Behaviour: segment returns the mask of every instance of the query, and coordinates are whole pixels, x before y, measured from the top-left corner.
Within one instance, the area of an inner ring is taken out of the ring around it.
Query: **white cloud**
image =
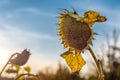
[[[29,38],[33,39],[34,41],[34,39],[45,40],[55,40],[55,37],[52,36],[48,34],[41,33],[37,33],[29,31],[19,28],[11,26],[7,26],[3,28],[5,29],[0,31],[3,32],[1,33],[5,35],[5,37],[10,38],[14,37],[14,39],[17,39],[15,40],[22,38],[27,38],[25,39]]]
[[[29,15],[30,14],[40,16],[53,16],[53,14],[51,13],[46,12],[34,7],[28,7],[24,8],[19,8],[12,11],[7,12],[4,14],[3,15],[8,18],[16,18],[23,17],[25,15]]]
[[[46,50],[44,51],[48,53],[47,50],[50,51],[54,50],[50,48],[55,48],[53,47],[57,46],[57,44],[58,40],[56,36],[53,36],[49,34],[40,33],[32,32],[18,28],[16,27],[4,25],[4,28],[0,30],[0,38],[1,42],[0,43],[2,46],[3,48],[3,46],[11,48],[11,47],[16,48],[25,48],[34,49],[38,51],[42,50],[42,51]]]

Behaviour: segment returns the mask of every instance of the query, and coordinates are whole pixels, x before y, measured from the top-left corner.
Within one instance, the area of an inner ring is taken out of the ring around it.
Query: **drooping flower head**
[[[84,64],[85,66],[85,62],[80,53],[86,49],[88,49],[90,44],[92,44],[92,40],[95,38],[93,38],[96,33],[92,30],[92,27],[95,22],[102,22],[106,21],[106,18],[103,16],[102,16],[97,12],[91,10],[87,12],[85,12],[83,17],[78,15],[78,14],[75,10],[72,12],[70,12],[66,9],[62,9],[62,13],[59,16],[58,33],[62,42],[62,43],[66,49],[67,47],[68,49],[69,50],[60,55],[66,60],[66,61],[69,67],[71,68],[72,72],[78,72],[83,66]]]
[[[97,22],[101,22],[106,21],[106,18],[104,16],[100,16],[99,13],[91,10],[87,12],[85,12],[83,17],[79,16],[77,12],[75,11],[71,12],[67,11],[69,10],[63,9],[63,13],[60,14],[59,19],[60,20],[59,23],[58,27],[59,33],[59,35],[65,48],[69,48],[70,50],[74,50],[72,49],[82,51],[90,44],[92,44],[93,35],[96,33],[92,30],[92,28],[91,28],[94,23]]]
[[[10,64],[14,64],[20,66],[24,65],[24,63],[25,65],[28,60],[30,56],[30,52],[26,49],[24,50],[20,53],[18,53],[15,55],[17,56],[11,59],[10,59],[9,63],[10,61]]]

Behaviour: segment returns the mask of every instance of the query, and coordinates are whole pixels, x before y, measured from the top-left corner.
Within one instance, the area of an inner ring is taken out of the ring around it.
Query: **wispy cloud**
[[[10,41],[8,42],[13,44],[10,45],[14,44],[15,45],[19,45],[26,46],[26,47],[31,45],[34,46],[34,44],[40,44],[41,42],[48,41],[56,41],[57,40],[56,37],[49,34],[41,33],[40,32],[38,33],[29,31],[16,27],[15,27],[8,25],[2,25],[3,28],[0,30],[1,35],[0,33],[0,35],[2,39],[1,40],[3,39],[4,40]]]
[[[2,6],[10,4],[10,0],[0,0],[0,6]]]
[[[5,17],[10,18],[15,18],[24,17],[26,15],[39,16],[54,16],[52,15],[54,14],[43,11],[40,9],[32,7],[25,7],[27,8],[22,8],[16,9],[12,11],[6,12],[4,15]]]

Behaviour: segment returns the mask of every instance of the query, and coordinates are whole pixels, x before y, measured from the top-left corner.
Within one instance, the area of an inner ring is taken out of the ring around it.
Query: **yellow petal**
[[[29,73],[31,72],[31,68],[28,66],[23,68],[25,69],[24,70]]]
[[[81,70],[81,69],[85,64],[84,58],[83,60],[81,53],[80,55],[80,53],[74,54],[72,53],[74,52],[67,51],[62,54],[61,55],[62,59],[63,57],[70,68],[72,72],[77,72]]]
[[[14,65],[17,71],[20,71],[21,68],[19,67],[21,66],[15,65]]]
[[[102,22],[106,21],[106,17],[105,16],[101,16],[98,12],[90,10],[90,11],[85,12],[84,14],[84,18],[83,18],[85,22],[89,24],[90,27],[92,27],[95,22]]]

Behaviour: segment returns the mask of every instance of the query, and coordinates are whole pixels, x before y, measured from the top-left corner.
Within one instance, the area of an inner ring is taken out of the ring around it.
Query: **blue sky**
[[[96,23],[93,28],[96,32],[103,36],[99,36],[97,37],[97,41],[95,41],[95,45],[100,43],[98,42],[104,38],[104,34],[108,33],[112,33],[111,32],[114,27],[118,30],[120,30],[120,14],[120,0],[0,0],[0,52],[1,56],[3,56],[0,60],[0,66],[2,66],[7,60],[12,53],[16,52],[20,52],[24,49],[26,48],[30,49],[32,54],[30,59],[28,62],[28,66],[29,64],[32,68],[36,66],[36,68],[32,70],[37,70],[45,67],[46,66],[53,66],[53,65],[57,66],[57,62],[62,60],[61,59],[59,55],[64,51],[65,51],[60,43],[59,37],[57,35],[57,26],[58,20],[57,16],[58,16],[57,12],[59,12],[59,8],[65,8],[71,11],[72,11],[72,8],[75,8],[78,13],[82,16],[84,12],[88,11],[89,10],[94,10],[100,12],[100,14],[106,16],[107,18],[107,22],[101,23]]]

